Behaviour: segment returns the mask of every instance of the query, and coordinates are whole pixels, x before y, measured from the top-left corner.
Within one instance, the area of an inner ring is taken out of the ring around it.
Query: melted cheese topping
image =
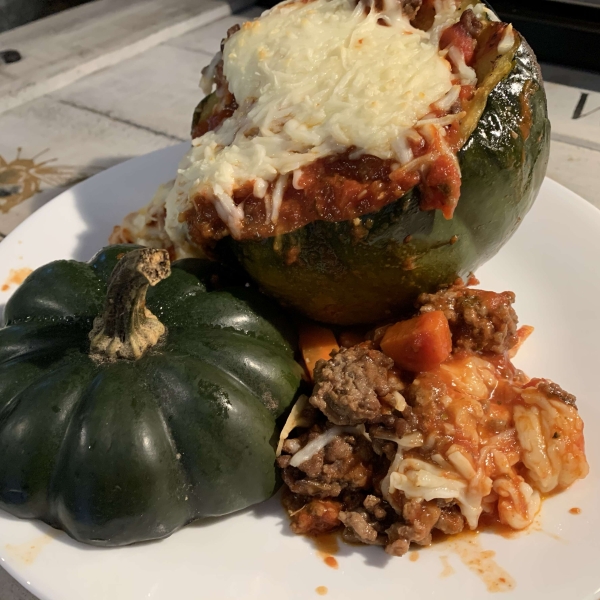
[[[281,179],[320,158],[356,147],[358,151],[405,164],[411,157],[406,151],[406,139],[434,104],[453,91],[451,66],[438,48],[437,31],[430,33],[413,28],[394,0],[389,10],[364,12],[364,4],[346,0],[315,0],[311,2],[286,2],[265,13],[259,20],[247,23],[225,43],[223,54],[225,77],[240,108],[218,128],[193,141],[192,149],[181,165],[175,187],[167,202],[167,228],[174,241],[185,236],[185,225],[177,219],[197,193],[209,198],[235,238],[244,219],[243,206],[236,206],[232,199],[233,192],[246,182],[253,182],[254,190],[264,191],[271,182],[275,184],[266,201],[273,223],[277,220],[284,184]],[[446,26],[450,18],[446,10],[443,21]],[[461,15],[454,7],[455,21]]]

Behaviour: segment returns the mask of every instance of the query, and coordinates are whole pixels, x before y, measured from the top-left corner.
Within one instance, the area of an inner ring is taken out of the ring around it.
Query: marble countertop
[[[62,50],[56,50],[53,62],[37,55],[37,66],[18,64],[0,66],[0,148],[0,239],[41,206],[73,184],[127,159],[188,139],[192,111],[202,95],[198,87],[201,68],[210,61],[227,29],[232,25],[261,12],[254,7],[232,16],[230,5],[218,0],[174,0],[162,27],[156,27],[148,14],[146,20],[123,9],[157,11],[155,0],[120,3],[121,19],[134,19],[138,32],[124,40],[105,39],[99,32],[113,31],[105,11],[97,8],[111,0],[98,0],[69,11],[70,28],[88,27],[87,48],[79,64]],[[600,166],[600,76],[543,65],[552,129],[551,152],[548,175],[600,208],[599,178]],[[44,23],[37,23],[0,35],[0,50],[44,34]],[[34,600],[33,596],[0,569],[0,600]],[[102,21],[96,31],[89,25],[94,19]],[[31,45],[31,53],[40,52],[40,43]],[[232,7],[248,6],[248,2],[240,2]]]

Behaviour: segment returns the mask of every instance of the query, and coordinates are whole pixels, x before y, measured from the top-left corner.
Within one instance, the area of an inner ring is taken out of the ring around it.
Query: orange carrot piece
[[[518,339],[516,345],[511,348],[508,352],[508,357],[511,359],[515,357],[523,344],[534,331],[534,327],[527,325],[523,325],[518,329],[516,333]]]
[[[431,311],[405,321],[401,321],[388,328],[380,344],[383,352],[394,360],[397,365],[403,369],[410,371],[417,372],[432,370],[448,358],[452,350],[451,334],[447,319],[442,311]]]
[[[313,324],[305,324],[300,328],[299,335],[299,343],[308,373],[312,379],[314,369],[316,362],[320,359],[329,360],[332,350],[339,350],[339,346],[333,332],[327,328]]]

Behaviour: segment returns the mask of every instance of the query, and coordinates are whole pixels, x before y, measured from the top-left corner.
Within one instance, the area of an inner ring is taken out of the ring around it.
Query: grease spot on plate
[[[338,535],[334,533],[328,533],[319,535],[311,536],[311,538],[314,542],[318,553],[322,555],[336,555],[339,551],[339,544]]]
[[[39,536],[28,542],[21,544],[6,544],[5,547],[8,553],[13,557],[25,565],[29,566],[33,564],[43,549],[59,535],[60,531],[53,531]]]
[[[440,575],[441,578],[445,578],[450,576],[454,574],[455,572],[454,568],[450,565],[447,555],[443,555],[439,557],[441,561],[443,566],[443,569]]]
[[[33,272],[33,270],[27,267],[17,269],[10,269],[9,275],[4,283],[0,289],[2,291],[6,291],[13,285],[20,285],[27,277],[27,276]]]
[[[318,586],[315,590],[317,594],[322,595],[322,596],[327,594],[328,592],[328,588],[325,586]]]
[[[562,538],[558,535],[549,531],[545,530],[542,525],[542,514],[540,510],[536,516],[532,524],[524,531],[527,533],[538,532],[550,537],[555,540],[566,544],[567,542]]]
[[[495,561],[495,552],[490,550],[484,550],[481,544],[480,538],[478,532],[465,532],[448,541],[447,548],[456,553],[467,568],[481,579],[489,592],[507,592],[515,588],[516,582],[510,574]]]
[[[337,569],[339,566],[338,562],[333,555],[339,553],[339,542],[337,534],[332,533],[312,536],[311,537],[315,544],[317,551],[317,555],[324,561],[326,565],[332,568]]]
[[[411,551],[409,555],[409,559],[411,562],[415,562],[419,559],[419,555],[418,551]]]
[[[573,515],[577,515],[581,514],[582,510],[580,509],[582,508],[574,507],[569,510],[569,513]]]
[[[565,544],[565,540],[555,533],[545,530],[542,525],[542,511],[538,512],[533,521],[528,527],[522,530],[516,530],[507,525],[500,523],[495,515],[490,519],[483,515],[480,519],[477,532],[487,532],[495,534],[507,539],[513,539],[522,537],[534,533],[541,533]],[[449,539],[447,536],[442,539]]]

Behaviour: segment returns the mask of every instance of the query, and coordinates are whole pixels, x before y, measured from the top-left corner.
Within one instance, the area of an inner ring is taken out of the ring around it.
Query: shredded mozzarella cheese
[[[207,95],[211,93],[213,86],[213,81],[216,68],[222,57],[221,52],[217,52],[213,58],[210,64],[202,70],[202,74],[199,86],[203,93]]]
[[[312,440],[292,457],[289,464],[294,467],[298,467],[304,462],[310,459],[318,452],[330,443],[335,437],[344,433],[360,434],[355,427],[350,427],[334,426],[323,433],[318,437]]]
[[[459,506],[462,513],[471,529],[476,529],[482,509],[482,499],[491,489],[484,493],[476,489],[471,489],[468,482],[455,471],[449,471],[427,462],[416,458],[407,458],[402,460],[390,475],[389,484],[389,493],[397,490],[402,491],[409,499],[423,499],[429,501],[437,499],[455,500]]]
[[[461,50],[454,46],[450,46],[448,50],[448,57],[452,62],[456,68],[458,76],[460,77],[462,85],[473,85],[477,79],[475,71],[473,68],[466,65],[464,56]]]
[[[279,212],[283,198],[283,194],[287,183],[288,178],[288,174],[284,174],[286,175],[282,175],[277,179],[272,196],[272,205],[271,222],[276,223],[278,219]]]
[[[280,456],[285,442],[288,438],[292,430],[297,427],[306,427],[310,426],[310,422],[303,418],[302,413],[308,405],[308,397],[302,394],[292,408],[281,432],[279,442],[276,451],[276,457]]]
[[[218,128],[196,139],[189,154],[182,163],[175,187],[167,201],[167,232],[177,242],[185,238],[186,226],[179,219],[197,193],[210,198],[234,237],[240,232],[243,209],[232,201],[234,190],[246,182],[260,179],[272,185],[271,219],[277,220],[280,203],[281,176],[296,171],[322,157],[342,152],[351,147],[384,159],[393,159],[404,165],[412,159],[412,154],[402,142],[435,103],[443,99],[453,90],[452,75],[448,62],[439,51],[437,33],[429,33],[413,28],[397,2],[387,2],[382,12],[371,10],[367,16],[363,4],[347,0],[315,0],[309,3],[287,2],[276,6],[258,20],[246,23],[226,41],[223,52],[224,74],[240,108]],[[439,27],[461,16],[452,1],[445,0],[440,4],[443,14],[437,21]],[[389,26],[378,24],[382,17]],[[257,135],[245,135],[249,131],[258,131]]]
[[[297,169],[293,171],[292,184],[294,188],[298,190],[303,189],[303,187],[300,183],[300,179],[302,175],[302,171],[301,169]]]
[[[476,16],[480,19],[482,18],[486,18],[492,21],[498,22],[500,20],[496,14],[487,6],[480,2],[471,7]]]
[[[407,405],[405,397],[398,391],[394,391],[392,394],[395,409],[401,412],[405,409]]]
[[[461,88],[462,87],[458,85],[454,85],[448,93],[440,100],[435,104],[435,107],[442,111],[446,111],[450,109],[455,102],[459,99]]]
[[[511,23],[506,28],[502,39],[498,47],[498,54],[505,54],[511,50],[514,45],[515,41],[515,37],[513,28]]]
[[[392,441],[398,444],[398,447],[404,449],[410,449],[419,447],[423,446],[423,436],[421,432],[413,432],[406,435],[401,438],[390,434],[380,433],[374,435],[375,439],[382,439],[388,441]]]
[[[459,21],[461,14],[458,4],[456,0],[434,0],[435,15],[433,25],[430,31],[431,42],[437,45],[444,30]]]

